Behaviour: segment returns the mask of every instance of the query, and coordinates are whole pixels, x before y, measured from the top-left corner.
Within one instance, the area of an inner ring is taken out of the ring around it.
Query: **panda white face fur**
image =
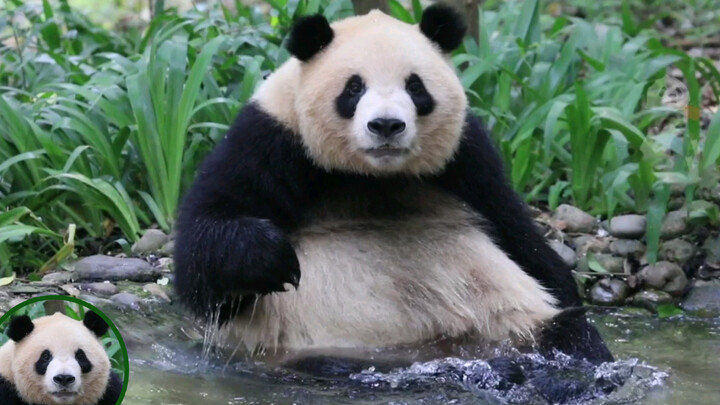
[[[110,361],[98,337],[107,331],[107,325],[91,311],[91,323],[86,316],[86,322],[74,320],[60,313],[31,320],[27,316],[14,320],[9,329],[8,335],[13,339],[0,348],[0,375],[13,384],[21,398],[28,403],[47,405],[57,404],[76,405],[95,405],[106,391],[110,374]],[[96,331],[89,329],[88,325],[92,326]]]
[[[467,103],[463,89],[446,55],[420,31],[418,26],[403,23],[378,11],[373,11],[367,15],[345,19],[332,25],[333,41],[317,55],[303,63],[293,59],[282,67],[259,90],[255,98],[265,108],[302,136],[302,140],[314,160],[328,168],[367,174],[424,174],[440,171],[456,151],[462,131]]]

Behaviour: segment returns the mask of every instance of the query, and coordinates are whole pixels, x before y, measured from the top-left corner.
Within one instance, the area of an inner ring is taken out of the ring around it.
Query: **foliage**
[[[0,12],[0,277],[18,269],[36,269],[69,243],[61,235],[72,223],[78,226],[73,243],[82,253],[102,251],[117,243],[125,248],[152,224],[171,231],[180,196],[191,182],[199,162],[228,127],[239,108],[249,99],[259,82],[290,56],[281,46],[291,22],[299,16],[321,12],[333,21],[353,14],[350,0],[269,0],[269,14],[236,0],[235,7],[218,6],[202,11],[195,9],[182,14],[170,9],[158,13],[144,30],[112,31],[95,24],[61,0],[57,4],[44,0],[40,6],[9,0]],[[686,184],[689,205],[697,188],[717,180],[720,151],[720,115],[715,116],[705,137],[693,113],[686,121],[684,111],[665,107],[660,103],[668,66],[681,68],[689,89],[691,109],[699,106],[701,82],[712,82],[720,90],[720,74],[710,61],[663,46],[658,34],[641,25],[620,3],[608,26],[571,16],[543,14],[539,0],[491,2],[480,14],[480,38],[468,38],[453,56],[474,111],[485,119],[507,164],[511,183],[533,203],[547,203],[552,209],[564,200],[597,214],[611,215],[623,211],[648,212],[648,242],[653,253],[669,195],[669,184]],[[399,1],[390,1],[390,11],[405,22],[417,22],[421,14],[420,1],[411,1],[409,10]]]

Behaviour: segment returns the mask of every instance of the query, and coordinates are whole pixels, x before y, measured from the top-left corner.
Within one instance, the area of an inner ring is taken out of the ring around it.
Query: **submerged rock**
[[[662,244],[659,251],[660,257],[665,260],[674,262],[683,265],[694,256],[696,250],[694,245],[682,239],[673,239]]]
[[[690,290],[685,300],[681,303],[681,307],[685,310],[691,312],[697,312],[706,315],[712,315],[716,316],[720,315],[720,280],[714,280],[709,282],[696,282],[695,286]]]
[[[677,296],[683,293],[688,283],[687,277],[682,269],[677,265],[673,263],[665,261],[661,261],[652,265],[648,265],[638,273],[639,280],[645,285],[668,293]]]
[[[153,267],[148,263],[143,260],[134,258],[120,258],[102,255],[94,255],[82,259],[75,263],[75,272],[79,280],[96,281],[118,281],[125,280],[141,282],[155,281],[161,274],[159,269]]]
[[[629,303],[632,305],[647,309],[653,312],[657,312],[657,308],[661,305],[673,303],[673,298],[666,291],[646,290],[637,293],[630,298]]]
[[[619,238],[630,239],[636,239],[640,238],[645,234],[646,226],[646,217],[643,215],[630,214],[628,215],[624,215],[613,217],[609,222],[609,228],[608,230],[612,236]]]
[[[629,294],[630,290],[628,286],[624,281],[615,279],[602,279],[593,285],[590,290],[590,298],[592,302],[598,305],[613,306],[622,305],[625,301]]]
[[[151,253],[159,250],[168,242],[169,238],[163,231],[155,229],[147,229],[143,235],[132,247],[133,254]]]
[[[558,221],[565,223],[565,231],[573,233],[588,233],[593,232],[597,225],[597,222],[595,218],[589,214],[573,206],[565,204],[561,204],[557,209],[554,218]]]

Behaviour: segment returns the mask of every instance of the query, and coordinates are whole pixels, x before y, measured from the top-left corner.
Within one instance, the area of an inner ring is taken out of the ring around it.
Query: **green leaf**
[[[659,319],[663,319],[684,314],[684,311],[675,305],[676,304],[662,304],[657,307],[657,311]]]

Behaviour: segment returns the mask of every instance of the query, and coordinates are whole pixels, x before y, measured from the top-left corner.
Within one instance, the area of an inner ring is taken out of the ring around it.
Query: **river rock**
[[[630,289],[624,281],[613,279],[601,279],[590,288],[590,298],[592,302],[598,305],[613,306],[622,305],[629,294]]]
[[[122,309],[130,309],[138,311],[142,309],[143,304],[142,299],[133,294],[124,292],[113,295],[110,299],[114,305]]]
[[[695,246],[687,241],[680,239],[673,239],[662,244],[659,251],[660,257],[665,260],[674,262],[683,265],[695,255]]]
[[[629,303],[632,305],[647,309],[653,312],[657,312],[658,306],[673,303],[673,298],[666,291],[646,290],[637,293],[630,298]]]
[[[94,295],[104,297],[109,297],[118,293],[119,291],[118,287],[111,283],[107,282],[97,282],[93,283],[85,283],[79,285],[79,289],[85,291],[92,293]]]
[[[76,278],[75,273],[67,271],[62,271],[60,272],[50,273],[43,276],[42,278],[42,282],[57,284],[65,284],[70,282]]]
[[[163,255],[168,256],[169,256],[173,255],[174,251],[175,244],[174,240],[170,240],[170,241],[163,245],[159,252]]]
[[[661,261],[651,265],[646,266],[638,273],[638,277],[644,285],[652,288],[666,292],[672,295],[678,296],[683,293],[688,283],[687,277],[681,268],[676,264],[665,261]]]
[[[558,240],[551,240],[549,243],[553,250],[555,250],[565,263],[572,267],[576,265],[578,260],[577,256],[574,250],[562,242]]]
[[[668,202],[668,209],[675,210],[677,210],[683,207],[685,203],[685,197],[683,196],[679,196],[675,197],[672,197]]]
[[[573,206],[566,204],[561,204],[557,209],[554,218],[557,221],[562,221],[565,225],[564,231],[572,233],[590,233],[594,231],[597,225],[597,222],[595,218],[589,214]]]
[[[646,217],[643,215],[632,214],[628,215],[623,215],[612,218],[609,222],[608,230],[611,235],[617,238],[632,239],[636,239],[640,238],[645,234],[646,226]]]
[[[714,268],[720,268],[720,236],[709,236],[703,243],[702,247],[706,255],[706,263],[710,266]]]
[[[688,233],[690,230],[687,219],[687,210],[677,210],[668,212],[668,213],[663,221],[661,229],[661,238],[665,239],[669,239],[678,237]]]
[[[595,272],[596,270],[592,269],[589,264],[590,256],[596,260],[601,267],[610,273],[620,274],[624,273],[624,258],[613,256],[612,254],[600,253],[592,253],[591,255],[587,255],[583,257],[578,261],[577,270],[581,272]]]
[[[714,280],[709,282],[696,282],[695,286],[690,290],[685,300],[681,303],[681,307],[687,311],[716,316],[720,315],[720,280]]]
[[[147,229],[143,235],[132,247],[133,254],[141,254],[154,252],[160,250],[169,240],[168,236],[160,230],[154,229]]]
[[[83,258],[75,263],[75,271],[79,280],[95,281],[117,281],[126,280],[140,282],[155,281],[160,275],[161,271],[143,260],[134,258],[121,258],[102,255],[96,255]]]
[[[646,246],[641,242],[637,240],[627,239],[619,239],[610,243],[609,249],[611,253],[618,256],[640,258],[644,254],[646,250]]]
[[[591,235],[581,235],[573,240],[577,255],[581,257],[585,256],[588,252],[597,253],[605,253],[609,252],[610,242],[608,238],[601,238],[595,237]]]
[[[172,301],[163,287],[155,283],[150,283],[143,286],[143,290],[149,293],[153,296],[165,302],[169,303]]]

